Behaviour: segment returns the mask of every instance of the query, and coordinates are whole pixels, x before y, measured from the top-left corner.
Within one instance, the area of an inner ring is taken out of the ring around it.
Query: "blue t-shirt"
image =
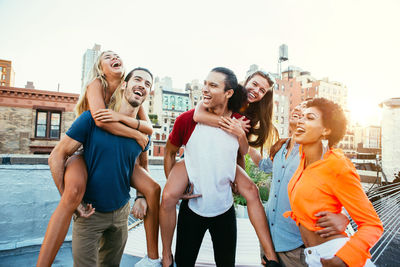
[[[136,160],[142,150],[136,140],[129,138],[117,136],[107,132],[96,126],[94,121],[89,111],[84,111],[74,122],[66,134],[71,138],[83,144],[84,150],[84,158],[87,166],[88,178],[85,194],[83,198],[85,203],[91,203],[96,210],[100,212],[110,212],[118,209],[125,205],[130,199],[129,190],[130,192],[130,178],[132,174]]]

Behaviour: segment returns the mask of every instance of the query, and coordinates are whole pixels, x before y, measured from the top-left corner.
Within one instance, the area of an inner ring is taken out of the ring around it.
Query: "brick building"
[[[0,154],[49,154],[56,144],[71,125],[75,118],[73,110],[79,96],[78,94],[65,93],[12,87],[6,86],[0,86]]]
[[[12,66],[12,62],[7,60],[4,60],[0,59],[0,86],[14,86],[14,78],[15,74],[13,69]]]

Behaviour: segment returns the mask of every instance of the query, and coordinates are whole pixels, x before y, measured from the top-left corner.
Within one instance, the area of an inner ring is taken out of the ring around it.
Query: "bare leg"
[[[239,193],[246,199],[247,203],[249,218],[255,230],[259,240],[265,252],[266,256],[269,260],[274,260],[278,262],[278,259],[276,254],[274,248],[270,234],[269,228],[266,215],[259,196],[259,192],[257,187],[251,180],[246,173],[241,167],[237,165],[235,181],[236,182]]]
[[[160,198],[161,190],[159,184],[152,179],[147,171],[140,165],[136,164],[131,178],[131,185],[139,191],[145,196],[148,207],[147,213],[144,219],[144,225],[146,234],[147,248],[147,254],[150,259],[159,259],[158,248],[159,215]]]
[[[82,156],[72,156],[67,161],[64,176],[64,191],[61,197],[61,199],[56,209],[52,215],[49,222],[39,255],[37,263],[37,266],[51,266],[58,252],[58,251],[64,240],[69,228],[72,216],[75,211],[82,200],[86,188],[87,178],[87,170],[85,162]]]
[[[176,205],[184,192],[189,182],[184,161],[184,160],[176,163],[172,169],[165,185],[162,196],[162,200],[160,210],[160,225],[161,235],[163,247],[162,256],[162,260],[163,266],[169,266],[172,262],[172,257],[171,259],[172,251],[171,249],[173,236],[176,224]]]

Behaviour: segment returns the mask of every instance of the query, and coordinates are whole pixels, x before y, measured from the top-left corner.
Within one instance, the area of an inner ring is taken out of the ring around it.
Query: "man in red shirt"
[[[209,230],[213,243],[215,261],[217,266],[234,266],[236,247],[236,218],[234,210],[232,193],[230,185],[235,179],[236,164],[238,152],[242,154],[247,153],[248,147],[246,136],[240,126],[230,133],[219,128],[213,127],[198,123],[193,120],[194,110],[190,110],[180,115],[177,119],[167,141],[164,159],[164,170],[167,178],[175,164],[176,154],[181,146],[185,145],[185,165],[194,194],[201,194],[200,198],[193,198],[188,201],[183,201],[180,207],[177,229],[176,253],[175,258],[178,266],[194,266],[205,232]],[[236,76],[231,70],[224,68],[214,68],[205,79],[203,90],[203,105],[211,112],[224,117],[237,118],[241,117],[237,112],[245,99],[245,91],[237,82]]]

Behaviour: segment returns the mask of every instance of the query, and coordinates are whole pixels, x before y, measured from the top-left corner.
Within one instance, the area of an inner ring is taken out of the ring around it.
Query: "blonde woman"
[[[125,73],[122,60],[114,51],[103,51],[92,68],[90,81],[85,86],[85,90],[76,106],[76,113],[79,115],[89,109],[97,126],[113,134],[135,139],[143,150],[148,142],[147,135],[151,135],[152,131],[151,124],[147,115],[141,107],[138,113],[139,119],[129,117],[118,113],[122,98],[122,92],[126,85],[124,78]],[[79,216],[90,217],[95,211],[91,205],[82,205],[81,202],[86,188],[87,178],[87,169],[82,155],[74,155],[67,160],[63,175],[53,173],[53,177],[63,177],[63,181],[55,181],[61,195],[61,199],[49,222],[48,226],[38,259],[37,266],[51,266],[54,259],[67,234],[71,219],[74,212]],[[144,168],[136,164],[131,180],[131,185],[143,193],[148,203],[142,199],[137,200],[135,204],[145,206],[141,210],[146,210],[147,205],[149,206],[147,214],[135,214],[140,217],[146,215],[145,220],[146,233],[148,248],[148,257],[158,261],[158,214],[160,191],[159,185],[153,181]],[[107,107],[112,109],[105,109]]]

